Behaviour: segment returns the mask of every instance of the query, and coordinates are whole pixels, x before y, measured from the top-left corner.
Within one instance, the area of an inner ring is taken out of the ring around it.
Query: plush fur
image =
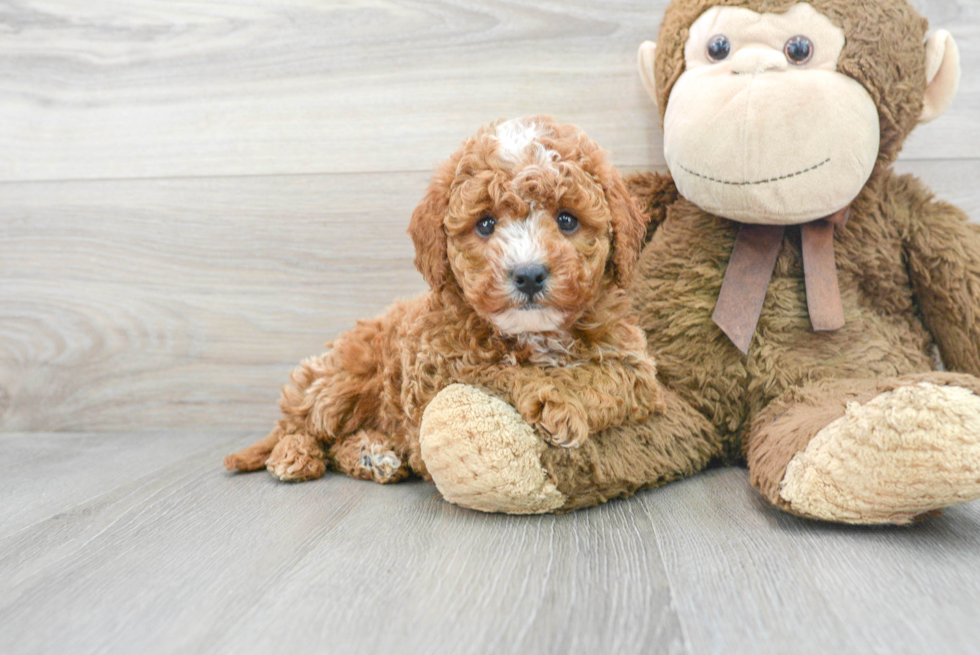
[[[416,247],[416,264],[433,290],[419,298],[397,304],[379,318],[363,321],[329,345],[326,353],[303,362],[284,389],[280,405],[284,416],[267,438],[224,460],[228,469],[251,470],[264,467],[281,480],[306,480],[321,476],[328,465],[354,477],[393,483],[413,472],[428,475],[417,436],[424,409],[438,392],[456,381],[476,385],[508,401],[552,444],[568,447],[580,446],[591,434],[616,425],[641,422],[663,407],[653,361],[645,353],[645,338],[632,316],[625,288],[631,279],[648,222],[603,151],[577,128],[543,117],[533,117],[485,126],[437,170],[427,194],[412,216],[409,230]],[[516,270],[530,264],[545,266],[548,275],[543,292],[529,295],[518,287]],[[566,212],[577,218],[578,228],[563,233],[555,219]],[[481,224],[494,220],[493,234],[480,234]]]
[[[539,460],[546,445],[511,406],[470,386],[455,384],[442,391],[426,409],[421,430],[430,437],[421,442],[421,454],[431,476],[439,481],[439,488],[447,501],[484,511],[529,514],[554,511],[566,505],[568,499],[558,490]],[[459,425],[466,425],[470,429],[464,433],[455,429]]]
[[[558,512],[589,505],[697,472],[713,460],[748,465],[752,482],[775,507],[808,517],[854,523],[904,523],[930,511],[980,496],[980,454],[976,446],[980,404],[980,226],[970,224],[961,210],[936,198],[917,178],[895,175],[890,167],[922,112],[926,82],[924,36],[927,24],[905,0],[854,3],[850,0],[811,0],[811,4],[845,31],[847,41],[838,68],[866,88],[879,109],[881,145],[873,174],[853,204],[849,223],[836,231],[836,263],[847,325],[836,332],[814,332],[808,317],[799,227],[788,227],[749,354],[741,354],[711,320],[739,225],[707,213],[679,195],[669,175],[639,174],[628,180],[632,193],[652,217],[633,289],[634,303],[666,389],[667,410],[640,424],[611,428],[574,450],[545,449],[538,459],[566,501]],[[710,6],[747,7],[759,12],[785,12],[796,0],[675,0],[667,10],[656,49],[656,85],[662,112],[684,65],[684,48],[690,24]],[[875,496],[852,481],[885,469],[892,488]],[[930,447],[905,445],[903,428],[928,440],[928,426],[946,425]],[[902,428],[888,422],[905,413],[919,417]],[[451,428],[468,435],[473,427],[460,419]],[[440,488],[449,484],[458,499],[467,491],[437,477]],[[935,372],[936,350],[951,373]],[[838,480],[826,472],[843,466],[849,474]],[[918,456],[931,447],[945,457]],[[481,402],[473,397],[468,412],[476,412]],[[901,485],[903,481],[928,480],[928,484]],[[875,446],[877,432],[889,435]]]
[[[878,393],[863,403],[849,402],[843,416],[822,427],[790,461],[780,484],[779,496],[791,512],[831,520],[883,523],[903,522],[952,502],[969,500],[980,495],[980,478],[976,474],[975,464],[980,458],[980,398],[977,394],[977,378],[961,380],[966,386],[925,381]],[[832,406],[824,401],[819,408]]]

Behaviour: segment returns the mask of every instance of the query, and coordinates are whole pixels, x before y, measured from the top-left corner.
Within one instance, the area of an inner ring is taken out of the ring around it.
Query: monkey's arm
[[[909,271],[917,299],[927,326],[938,344],[945,365],[951,370],[980,376],[980,225],[967,223],[968,218],[962,210],[946,202],[935,200],[931,192],[920,182],[909,176],[901,179],[899,198],[889,198],[895,207],[908,208],[904,239]]]
[[[669,173],[642,172],[631,174],[625,178],[626,185],[640,209],[649,215],[651,220],[648,225],[645,241],[649,241],[655,231],[666,218],[667,208],[679,199],[678,192]]]

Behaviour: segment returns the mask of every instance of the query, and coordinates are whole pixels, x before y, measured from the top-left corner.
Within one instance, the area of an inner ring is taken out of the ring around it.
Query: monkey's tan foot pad
[[[429,405],[424,413],[420,433],[421,454],[427,470],[444,498],[451,503],[479,511],[518,514],[533,514],[551,512],[563,506],[567,500],[553,483],[541,463],[540,456],[547,446],[510,405],[473,387],[457,384],[442,390]]]
[[[798,514],[828,521],[858,524],[904,524],[923,514],[980,497],[980,397],[961,387],[920,383],[884,393],[864,404],[850,403],[844,415],[818,432],[804,450],[791,460],[780,486],[780,495]]]
[[[315,479],[320,477],[324,474],[326,467],[322,450],[313,438],[305,435],[285,435],[275,447],[266,463],[266,468],[273,476],[282,481],[291,482],[297,482]]]

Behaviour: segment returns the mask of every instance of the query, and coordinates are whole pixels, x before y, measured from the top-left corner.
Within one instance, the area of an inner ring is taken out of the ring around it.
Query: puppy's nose
[[[519,291],[532,297],[543,289],[549,273],[545,266],[538,264],[521,265],[514,269],[511,274],[515,285]]]

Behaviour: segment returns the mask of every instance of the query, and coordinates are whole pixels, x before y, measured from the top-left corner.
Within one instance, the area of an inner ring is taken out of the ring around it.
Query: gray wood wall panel
[[[413,249],[405,231],[411,211],[423,195],[429,173],[365,174],[16,183],[0,184],[4,200],[0,230],[0,430],[107,430],[200,425],[265,432],[277,416],[277,392],[298,360],[319,352],[325,341],[397,300],[420,293],[426,287],[412,265]],[[980,160],[902,161],[899,171],[917,173],[942,196],[980,218]]]
[[[98,2],[9,0],[0,5],[0,80],[0,181],[395,171],[427,171],[478,125],[495,118],[546,112],[583,126],[624,165],[650,166],[663,163],[659,123],[634,71],[637,44],[655,36],[666,0],[413,1],[317,2],[310,0],[233,0],[172,3],[165,0],[102,0]],[[949,29],[960,42],[965,72],[962,93],[950,112],[934,125],[924,126],[908,145],[905,156],[912,159],[974,158],[980,148],[976,119],[980,107],[980,5],[973,0],[920,0],[916,3],[936,28]]]
[[[585,126],[627,171],[662,167],[661,132],[633,68],[637,42],[654,34],[665,1],[559,2],[201,2],[48,0],[0,3],[0,249],[0,430],[94,430],[211,425],[264,431],[275,416],[275,399],[290,367],[356,320],[423,289],[404,228],[432,167],[478,124],[499,116],[549,111]],[[960,96],[946,117],[919,130],[899,167],[922,175],[942,195],[980,216],[977,176],[978,4],[965,0],[918,3],[935,25],[952,30],[962,44],[965,72]]]
[[[242,426],[264,431],[276,417],[278,390],[298,360],[321,351],[323,343],[361,318],[376,314],[396,299],[415,295],[426,287],[412,265],[414,252],[405,230],[411,210],[423,194],[428,174],[385,174],[14,184],[5,185],[5,218],[0,220],[0,392],[0,430],[121,429],[181,425]]]

